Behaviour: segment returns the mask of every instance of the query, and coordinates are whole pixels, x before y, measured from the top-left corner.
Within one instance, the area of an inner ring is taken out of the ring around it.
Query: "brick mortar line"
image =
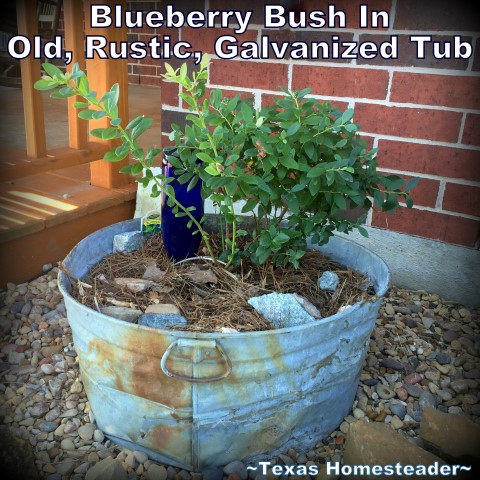
[[[475,71],[463,69],[444,69],[431,67],[380,65],[358,64],[355,59],[345,62],[318,60],[319,61],[298,59],[293,60],[287,59],[244,59],[236,57],[231,59],[222,59],[214,54],[209,54],[212,60],[258,63],[286,64],[294,66],[299,66],[343,68],[353,69],[354,68],[368,70],[378,70],[417,74],[424,74],[464,77],[480,77],[480,71]],[[154,65],[149,65],[142,63],[140,58],[140,63],[128,63],[128,65],[162,67],[162,64]],[[163,58],[157,61],[164,62]]]
[[[397,0],[392,0],[392,3],[391,8],[389,14],[389,24],[392,26],[388,28],[388,32],[390,32],[394,31],[393,29],[393,25],[395,24],[397,9]]]
[[[480,187],[480,182],[472,181],[454,177],[448,177],[440,175],[422,173],[411,171],[403,170],[388,168],[378,167],[378,170],[382,172],[395,174],[399,175],[406,174],[410,176],[416,176],[427,179],[439,181],[439,182],[452,183],[460,185],[476,187]]]
[[[460,124],[458,139],[458,143],[460,143],[463,137],[465,126],[467,114],[467,112],[464,112],[461,119]]]
[[[480,217],[475,216],[458,212],[448,211],[449,210],[438,209],[430,207],[425,206],[413,205],[412,209],[422,211],[430,211],[428,212],[443,214],[472,220],[480,222]],[[408,208],[404,202],[398,202],[403,207]]]
[[[359,133],[363,136],[372,137],[378,137],[379,140],[385,140],[398,141],[417,144],[435,146],[442,146],[446,147],[464,149],[474,151],[480,151],[480,146],[474,146],[465,144],[457,143],[453,143],[431,140],[413,137],[399,137],[391,135],[387,135],[362,131]]]
[[[291,64],[295,66],[326,67],[339,68],[353,68],[369,70],[390,70],[408,73],[429,74],[464,77],[475,77],[480,76],[480,71],[471,71],[455,69],[446,69],[423,67],[384,65],[354,64],[351,62],[344,63],[332,60],[331,62],[319,60],[320,61],[296,59],[295,60],[285,59],[244,59],[236,57],[228,60],[222,59],[214,54],[210,54],[211,60],[230,61],[257,63],[286,64]]]
[[[444,197],[447,181],[443,180],[441,180],[439,184],[439,186],[437,198],[435,206],[436,209],[441,209],[443,204]]]
[[[406,108],[412,108],[424,110],[436,110],[459,113],[463,113],[480,114],[480,109],[469,109],[458,107],[451,107],[439,105],[420,104],[412,103],[393,102],[388,100],[353,97],[345,97],[316,94],[310,94],[305,97],[310,98],[322,99],[328,101],[334,101],[350,103],[355,102],[391,107]],[[207,86],[210,88],[216,88],[227,91],[234,90],[239,91],[259,93],[261,94],[280,95],[284,94],[279,90],[272,90],[229,85],[211,83],[209,82]],[[389,83],[387,87],[387,94],[389,94],[390,83],[391,81],[389,78]],[[155,76],[149,75],[143,75],[149,77],[156,78]],[[290,83],[290,78],[287,79]]]

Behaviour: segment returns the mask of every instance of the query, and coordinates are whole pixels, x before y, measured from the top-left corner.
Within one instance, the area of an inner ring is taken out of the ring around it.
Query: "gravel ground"
[[[62,298],[57,288],[57,269],[45,266],[45,274],[32,282],[19,285],[8,284],[7,290],[0,294],[0,333],[2,337],[0,359],[0,420],[17,436],[29,442],[34,451],[36,465],[41,477],[51,480],[70,479],[81,480],[96,463],[108,457],[119,459],[129,479],[164,480],[201,480],[201,475],[152,462],[141,452],[130,451],[113,443],[98,429],[81,381],[76,354]],[[422,443],[418,436],[420,418],[425,407],[432,406],[442,411],[465,416],[480,424],[480,396],[478,387],[480,380],[480,311],[468,309],[423,291],[409,291],[392,287],[383,302],[371,340],[358,391],[351,413],[333,433],[304,452],[287,451],[275,461],[281,464],[340,461],[350,424],[357,421],[385,422],[416,443]],[[242,462],[234,462],[223,469],[214,469],[203,475],[205,480],[221,480],[225,476],[232,480],[245,480],[247,473]],[[269,474],[269,480],[277,478]]]

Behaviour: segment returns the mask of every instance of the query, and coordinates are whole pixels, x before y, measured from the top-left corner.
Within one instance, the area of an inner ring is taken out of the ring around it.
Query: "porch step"
[[[118,188],[106,189],[90,185],[90,173],[88,164],[76,166],[28,176],[0,183],[0,271],[0,285],[4,286],[8,282],[21,282],[26,281],[41,273],[41,267],[46,263],[57,264],[80,239],[99,228],[133,217],[135,205],[136,187],[135,182]]]

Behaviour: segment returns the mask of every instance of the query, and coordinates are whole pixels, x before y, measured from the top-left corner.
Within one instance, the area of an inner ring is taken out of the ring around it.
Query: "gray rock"
[[[309,301],[305,298],[297,294],[293,294],[298,303],[306,310],[306,312],[316,319],[321,319],[322,317],[321,313],[320,312],[315,305],[314,305]]]
[[[149,313],[147,314],[143,314],[139,317],[138,324],[141,325],[159,329],[185,325],[189,323],[183,316],[176,314],[159,314]]]
[[[40,403],[39,403],[30,408],[29,412],[32,417],[37,418],[43,417],[48,411],[48,407],[46,404]]]
[[[321,276],[318,281],[318,285],[320,289],[330,291],[335,291],[338,286],[340,280],[337,274],[333,272],[329,271],[325,271]]]
[[[403,363],[397,360],[388,357],[383,359],[382,358],[381,365],[382,366],[386,368],[391,368],[391,369],[400,371],[405,369],[405,367]]]
[[[20,301],[12,304],[10,308],[10,312],[15,315],[16,314],[20,314],[22,310],[25,305],[25,303],[24,301]]]
[[[58,424],[54,422],[50,422],[44,421],[46,422],[42,422],[38,427],[40,431],[48,433],[52,432],[56,430],[58,426]]]
[[[139,231],[133,231],[131,232],[127,232],[120,234],[114,236],[113,245],[113,252],[132,252],[141,248],[145,239],[144,235]]]
[[[150,314],[174,314],[181,315],[181,312],[177,306],[173,304],[165,304],[159,303],[161,304],[156,304],[148,306],[145,311],[145,313]]]
[[[444,352],[440,352],[436,355],[436,359],[439,364],[443,365],[450,364],[451,362],[451,356]]]
[[[391,412],[402,420],[405,418],[406,412],[406,406],[401,403],[395,403],[390,405],[390,407],[389,407]]]
[[[422,411],[426,408],[429,407],[435,408],[437,405],[437,400],[433,394],[428,391],[424,391],[420,394],[419,399],[419,405]]]
[[[434,320],[430,318],[426,317],[423,317],[422,320],[423,325],[424,325],[427,330],[434,324]]]
[[[376,385],[376,390],[380,398],[386,400],[393,398],[395,396],[395,392],[390,388],[380,383]]]
[[[479,379],[480,377],[480,369],[474,368],[474,369],[464,372],[464,377],[467,379]]]
[[[61,374],[56,377],[51,379],[48,381],[48,385],[53,396],[58,398],[61,394],[62,389],[66,379],[61,376],[66,374]]]
[[[295,294],[270,293],[265,295],[250,298],[248,302],[256,311],[263,315],[266,320],[272,323],[275,328],[288,328],[316,321],[316,319],[306,311],[298,301]]]
[[[242,480],[246,480],[248,477],[248,472],[246,469],[245,465],[240,461],[233,461],[228,464],[223,468],[223,472],[227,475],[233,474],[237,474],[240,478]]]
[[[203,474],[203,480],[223,480],[223,472],[221,468],[211,467],[206,469],[202,472]]]
[[[142,313],[141,310],[132,308],[117,306],[107,306],[102,308],[102,313],[109,316],[125,321],[132,323],[136,322],[139,317]]]
[[[147,474],[147,479],[150,480],[166,480],[167,478],[167,471],[165,467],[162,465],[152,464],[148,467]]]
[[[420,396],[424,390],[418,385],[416,384],[412,385],[408,384],[404,384],[403,387],[407,390],[408,394],[409,395],[415,398],[421,397]]]
[[[461,394],[466,393],[471,388],[477,388],[475,387],[479,385],[476,381],[469,379],[459,379],[461,380],[456,380],[452,382],[451,382],[450,386],[457,394]]]
[[[126,471],[124,470],[120,461],[112,458],[108,457],[94,465],[94,466],[87,471],[85,478],[85,480],[129,480]]]
[[[454,331],[452,330],[446,330],[443,334],[443,340],[448,343],[450,343],[458,338],[458,334]]]
[[[0,319],[0,336],[9,333],[12,327],[12,321],[8,318],[4,316],[1,316]]]
[[[407,306],[409,309],[411,313],[418,313],[422,312],[422,307],[423,306],[419,305],[412,304]]]

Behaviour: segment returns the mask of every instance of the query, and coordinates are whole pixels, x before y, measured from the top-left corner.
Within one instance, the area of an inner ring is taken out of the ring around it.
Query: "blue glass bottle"
[[[162,193],[161,210],[162,224],[161,229],[163,241],[167,254],[176,261],[195,256],[202,239],[200,233],[193,234],[198,230],[195,224],[188,228],[189,216],[176,217],[172,210],[173,208],[168,205],[166,195]],[[175,168],[170,165],[164,154],[163,165],[163,173],[168,178],[175,178],[170,184],[174,189],[176,199],[185,207],[195,206],[195,210],[191,212],[192,216],[199,221],[204,216],[204,202],[201,195],[202,183],[200,178],[195,186],[189,192],[187,189],[189,182],[180,185],[174,172]],[[175,151],[171,151],[168,155],[175,155]]]

